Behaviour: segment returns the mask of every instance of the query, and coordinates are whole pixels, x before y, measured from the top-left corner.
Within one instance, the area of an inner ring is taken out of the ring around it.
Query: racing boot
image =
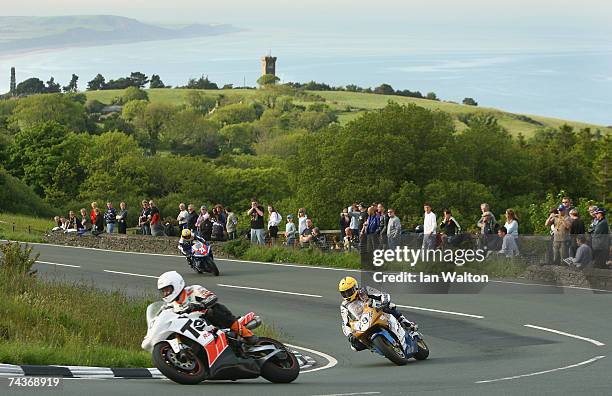
[[[399,319],[399,321],[403,328],[408,331],[417,331],[418,329],[418,325],[415,323],[408,320],[402,315],[401,315]]]
[[[236,321],[231,325],[230,329],[238,335],[242,337],[243,338],[245,343],[249,345],[253,345],[257,343],[258,342],[258,338],[252,331],[247,328],[243,326],[237,321]]]

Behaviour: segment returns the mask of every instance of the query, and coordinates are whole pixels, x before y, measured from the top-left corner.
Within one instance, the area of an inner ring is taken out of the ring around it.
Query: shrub
[[[31,269],[39,256],[38,252],[32,259],[32,248],[27,244],[24,246],[17,242],[10,242],[0,245],[0,251],[2,254],[0,258],[0,270],[4,273],[8,272],[11,273],[15,273],[33,275],[37,272]]]

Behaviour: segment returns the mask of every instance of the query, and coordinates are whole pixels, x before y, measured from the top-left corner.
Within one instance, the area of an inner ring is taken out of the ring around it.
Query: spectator
[[[496,250],[497,242],[497,235],[499,226],[495,221],[492,213],[487,211],[483,213],[483,214],[477,225],[481,228],[481,231],[479,241],[480,249],[487,250]]]
[[[317,248],[325,250],[327,248],[327,244],[325,238],[320,232],[319,228],[315,226],[312,230],[310,243],[311,242]]]
[[[56,231],[60,231],[64,230],[64,225],[60,217],[61,216],[54,216],[54,221],[53,219],[55,226],[50,230],[54,232]]]
[[[211,234],[211,239],[214,241],[221,241],[225,240],[225,228],[223,222],[222,224],[221,216],[218,214],[214,214],[216,215],[211,216],[212,225]]]
[[[264,220],[264,210],[262,206],[260,206],[255,198],[253,198],[251,204],[251,208],[247,212],[251,219],[250,226],[251,230],[250,235],[251,239],[251,243],[261,245],[265,245]]]
[[[82,229],[82,226],[80,221],[76,216],[74,211],[69,211],[69,216],[66,222],[65,232],[70,233],[77,232]]]
[[[343,245],[344,249],[348,251],[352,250],[353,247],[355,247],[355,235],[353,234],[353,230],[349,227],[348,226],[345,230],[345,235],[343,239]]]
[[[303,248],[309,245],[313,238],[312,235],[313,228],[313,223],[311,219],[307,219],[306,222],[306,227],[300,234],[300,242]]]
[[[287,220],[285,228],[285,232],[284,234],[286,238],[287,247],[288,246],[294,246],[295,244],[295,239],[296,229],[293,218],[293,215],[289,214],[288,216],[287,214]]]
[[[282,220],[281,216],[272,205],[268,205],[268,212],[269,213],[268,220],[268,230],[271,240],[271,244],[275,246],[278,233],[278,227]]]
[[[507,234],[512,236],[518,241],[519,232],[518,231],[518,221],[515,212],[511,209],[507,209],[505,215],[506,213],[506,221],[504,225],[507,231]]]
[[[87,212],[85,208],[81,208],[80,210],[81,218],[81,223],[83,230],[83,232],[90,232],[93,224],[90,218],[87,214]]]
[[[150,219],[151,211],[148,200],[143,200],[141,203],[142,208],[141,213],[139,219],[139,225],[142,231],[142,235],[151,235]]]
[[[574,209],[571,205],[572,203],[569,197],[566,196],[562,198],[562,201],[560,206],[564,206],[565,210],[565,213],[568,214],[570,213],[572,209]]]
[[[196,231],[196,223],[198,219],[198,214],[195,210],[193,204],[189,204],[187,209],[188,213],[187,222],[187,228],[194,232]]]
[[[498,253],[508,258],[511,258],[519,255],[519,251],[516,242],[516,238],[508,233],[506,227],[501,227],[498,231],[498,235],[502,241],[502,245],[501,249]]]
[[[352,218],[349,214],[348,208],[344,208],[342,212],[340,213],[339,224],[339,228],[342,240],[345,236],[345,229],[350,227],[352,219]]]
[[[362,202],[358,204],[359,216],[359,232],[363,235],[365,235],[364,228],[365,223],[367,222],[368,216],[368,211]],[[365,240],[364,243],[365,245]]]
[[[575,257],[577,251],[578,245],[577,241],[579,236],[583,236],[585,233],[585,226],[583,221],[580,217],[579,213],[574,207],[569,212],[571,221],[570,234],[570,248],[569,257]]]
[[[219,222],[225,225],[227,219],[225,211],[222,205],[221,204],[217,204],[214,209],[216,210],[216,213],[218,217]]]
[[[200,213],[196,222],[196,227],[200,236],[204,239],[208,240],[212,239],[212,222],[210,218],[210,213],[208,213],[207,208],[204,204],[200,208]]]
[[[229,240],[233,240],[236,239],[237,225],[238,222],[236,214],[232,212],[231,208],[227,207],[225,210],[226,214],[226,228]]]
[[[423,236],[422,249],[429,250],[434,249],[434,245],[436,240],[436,228],[437,224],[436,215],[432,212],[431,207],[427,202],[424,206],[424,215],[423,232]]]
[[[98,207],[97,201],[96,203],[95,201],[91,203],[91,207],[92,209],[90,213],[90,217],[92,224],[96,224],[96,210]]]
[[[442,221],[440,227],[442,234],[442,246],[444,246],[448,243],[453,244],[458,240],[457,236],[461,233],[461,228],[459,224],[453,216],[451,210],[447,209],[444,212],[444,216]]]
[[[388,213],[389,218],[387,228],[387,237],[388,249],[392,250],[399,246],[401,242],[401,223],[400,218],[396,216],[394,208],[389,208]]]
[[[300,235],[302,235],[303,231],[307,228],[307,221],[308,217],[305,212],[305,208],[301,208],[299,209],[298,210],[298,230]]]
[[[121,234],[126,234],[127,232],[127,224],[128,212],[126,208],[126,204],[123,200],[121,203],[120,201],[120,209],[116,217],[118,224],[118,233]]]
[[[564,261],[569,265],[573,264],[579,269],[585,268],[585,267],[590,265],[593,261],[593,252],[591,248],[587,243],[586,237],[582,234],[575,237],[577,247],[575,256],[569,258]]]
[[[155,205],[154,201],[150,199],[149,203],[150,213],[150,218],[151,236],[163,236],[164,234],[163,228],[161,220],[161,215],[159,209]]]
[[[595,268],[607,268],[606,263],[608,258],[610,246],[610,230],[608,222],[605,216],[607,212],[602,208],[598,208],[593,212],[597,219],[597,222],[593,230],[592,237],[592,245]]]
[[[350,219],[350,223],[349,227],[350,227],[352,231],[353,237],[358,236],[361,228],[360,218],[361,212],[360,208],[359,208],[357,203],[353,203],[352,206],[348,207],[348,212]]]
[[[107,205],[107,209],[104,215],[104,219],[106,223],[107,227],[107,233],[112,234],[114,230],[116,222],[117,213],[115,208],[113,207],[112,202],[108,201],[106,205]]]
[[[569,217],[566,213],[566,208],[562,205],[557,209],[557,213],[551,213],[546,221],[546,226],[553,226],[553,264],[560,265],[562,261],[568,257],[567,243],[569,239],[571,224]]]
[[[591,217],[591,222],[589,225],[587,232],[591,235],[598,221],[598,219],[596,215],[595,216],[595,211],[598,210],[598,206],[591,205],[588,209],[589,214]]]
[[[363,232],[365,236],[366,247],[366,251],[368,255],[373,254],[374,250],[378,249],[379,243],[379,236],[377,233],[380,223],[380,218],[377,216],[376,207],[370,206],[367,211],[368,217],[363,227]]]
[[[477,226],[481,229],[483,228],[482,224],[483,224],[485,220],[484,217],[487,212],[490,216],[492,221],[496,223],[496,219],[494,215],[490,210],[490,206],[486,203],[482,203],[480,206],[481,212],[481,217],[477,224]],[[495,233],[497,233],[497,230],[495,230]]]
[[[92,229],[92,234],[96,236],[97,236],[104,233],[104,218],[99,208],[97,206],[94,208],[94,212],[95,222]]]
[[[387,236],[387,231],[389,219],[388,215],[385,211],[383,204],[379,203],[377,206],[377,215],[379,218],[379,224],[377,232],[379,239],[378,243],[381,249],[387,249],[388,246],[387,241],[388,237]]]
[[[187,228],[188,226],[188,221],[189,213],[186,209],[186,207],[184,203],[180,203],[179,206],[179,213],[177,217],[178,224],[179,230],[180,231]]]

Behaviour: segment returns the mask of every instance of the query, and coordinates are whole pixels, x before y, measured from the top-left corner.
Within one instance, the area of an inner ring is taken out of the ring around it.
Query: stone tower
[[[275,75],[275,66],[277,58],[278,57],[272,57],[271,54],[268,55],[261,58],[262,64],[262,75],[270,74],[271,75]]]

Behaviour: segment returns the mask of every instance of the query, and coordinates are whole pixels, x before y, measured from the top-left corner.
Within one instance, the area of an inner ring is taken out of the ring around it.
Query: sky
[[[465,30],[486,28],[495,30],[519,33],[523,30],[545,32],[584,34],[612,33],[612,1],[606,0],[431,0],[323,0],[232,0],[214,1],[192,0],[112,0],[96,1],[70,0],[21,0],[4,2],[0,8],[2,15],[56,15],[109,14],[127,16],[149,21],[172,23],[202,22],[229,23],[245,27],[263,26],[327,29],[365,30],[370,31],[402,29],[413,27],[449,30],[460,28]]]

